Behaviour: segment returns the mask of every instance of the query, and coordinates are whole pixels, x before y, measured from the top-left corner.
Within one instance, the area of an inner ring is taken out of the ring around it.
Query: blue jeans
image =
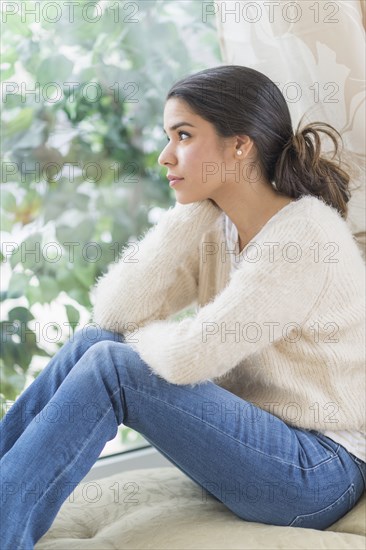
[[[351,510],[365,490],[366,464],[352,455],[344,447],[314,430],[308,431],[291,427],[277,417],[240,398],[209,380],[195,386],[171,384],[153,373],[120,334],[90,326],[76,332],[60,349],[41,373],[16,401],[0,423],[1,459],[0,465],[2,510],[0,538],[3,550],[31,549],[50,527],[62,504],[94,464],[107,442],[116,436],[118,426],[122,423],[138,432],[194,482],[202,487],[202,507],[209,493],[243,520],[283,526],[297,526],[322,530],[331,525]]]

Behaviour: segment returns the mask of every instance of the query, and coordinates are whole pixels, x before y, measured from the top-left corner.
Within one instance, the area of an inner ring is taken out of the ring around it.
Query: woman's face
[[[213,125],[192,111],[186,102],[178,98],[173,97],[166,102],[164,112],[164,130],[169,141],[159,156],[158,163],[167,168],[167,176],[173,175],[183,179],[177,182],[173,187],[176,194],[176,198],[179,203],[185,204],[210,198],[214,198],[215,193],[225,182],[226,186],[235,176],[230,170],[235,171],[235,158],[233,145],[235,139],[224,140],[218,136]],[[227,143],[231,142],[230,149]],[[179,124],[179,127],[171,128]]]

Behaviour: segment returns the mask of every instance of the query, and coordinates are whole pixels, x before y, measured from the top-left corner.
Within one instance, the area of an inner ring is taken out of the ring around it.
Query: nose
[[[158,158],[158,162],[160,165],[173,164],[176,162],[176,158],[172,151],[171,141],[167,143],[167,144],[161,152]]]

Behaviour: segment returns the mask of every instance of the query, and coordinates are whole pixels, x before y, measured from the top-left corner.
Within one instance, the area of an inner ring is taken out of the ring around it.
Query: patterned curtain
[[[366,259],[365,139],[365,0],[359,0],[290,2],[286,0],[252,1],[234,1],[220,0],[207,7],[203,17],[215,17],[219,38],[223,64],[234,64],[247,66],[263,72],[279,86],[288,101],[294,128],[304,114],[304,122],[319,121],[328,122],[341,133],[344,144],[344,160],[349,164],[352,176],[351,188],[352,194],[347,222]]]

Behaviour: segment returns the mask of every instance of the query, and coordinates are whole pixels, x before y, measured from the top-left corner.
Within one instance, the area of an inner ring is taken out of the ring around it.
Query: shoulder
[[[283,229],[286,225],[292,228],[294,234],[304,234],[305,237],[308,230],[311,234],[318,233],[320,238],[332,239],[337,238],[352,240],[353,236],[349,227],[346,221],[341,215],[338,210],[328,204],[322,199],[312,195],[303,195],[283,209],[283,215],[274,218],[273,231]]]
[[[312,233],[318,234],[320,240],[323,238],[329,245],[334,245],[344,257],[347,257],[349,261],[365,264],[361,251],[356,239],[351,230],[348,220],[342,217],[339,211],[325,202],[324,200],[314,196],[305,196],[301,198],[302,206],[302,214],[308,217],[307,226],[312,229]]]

